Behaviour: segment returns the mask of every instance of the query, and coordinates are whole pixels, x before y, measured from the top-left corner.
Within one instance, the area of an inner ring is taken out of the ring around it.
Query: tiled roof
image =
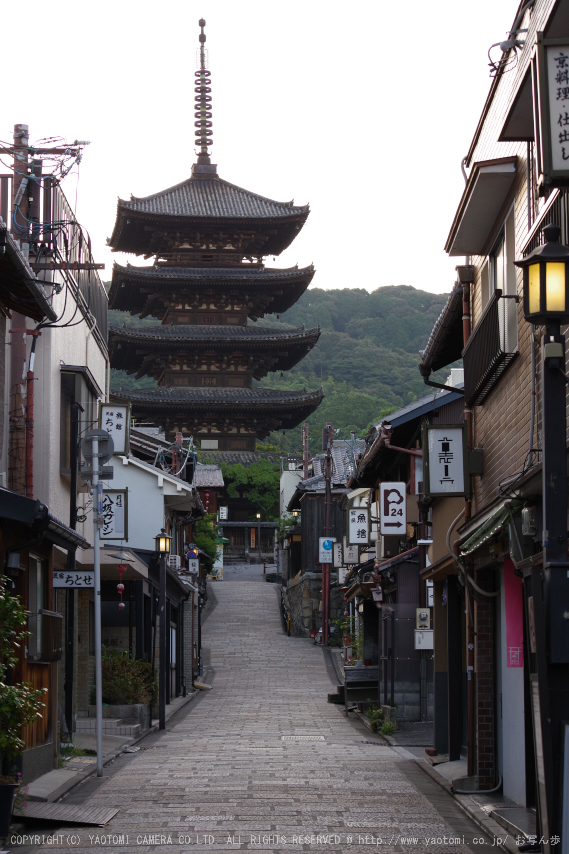
[[[129,392],[113,389],[110,394],[115,401],[131,401],[140,405],[157,406],[180,405],[224,406],[249,406],[256,407],[283,404],[293,405],[319,401],[323,398],[323,390],[310,392],[300,391],[285,391],[256,388],[204,387],[173,387],[159,386],[152,389]]]
[[[218,218],[237,218],[270,219],[309,214],[309,206],[294,206],[293,202],[278,202],[248,191],[217,177],[213,177],[209,180],[197,179],[192,176],[179,184],[152,195],[139,198],[132,196],[130,201],[118,200],[119,207],[153,216],[197,217]]]
[[[279,454],[273,454],[266,452],[228,451],[201,451],[200,453],[207,459],[215,460],[218,463],[237,464],[241,464],[246,467],[261,460],[267,460],[270,462],[279,462],[281,458]]]
[[[428,377],[432,371],[436,371],[460,359],[463,347],[463,324],[462,319],[463,303],[462,287],[458,284],[448,297],[447,301],[435,323],[425,347],[420,353],[422,360],[420,367],[421,374]]]
[[[354,473],[354,462],[365,449],[365,440],[361,439],[353,440],[335,440],[332,446],[332,486],[345,486],[350,478]],[[297,489],[301,491],[319,491],[325,489],[324,468],[325,454],[318,454],[312,461],[315,474],[312,478],[299,482]]]
[[[166,324],[143,328],[111,326],[109,332],[110,338],[131,340],[140,342],[145,341],[194,341],[208,343],[231,341],[242,343],[285,343],[310,340],[316,343],[320,335],[319,327],[308,329],[301,328],[290,330],[274,329],[266,327],[251,326]]]
[[[212,464],[206,464],[198,462],[196,468],[196,487],[217,487],[224,488],[224,483],[223,476],[219,466]]]
[[[231,283],[247,282],[263,286],[272,282],[279,282],[306,276],[314,273],[314,265],[303,268],[296,267],[279,269],[248,265],[213,268],[203,267],[183,267],[155,265],[142,267],[128,264],[124,266],[120,265],[115,262],[113,266],[113,278],[135,278],[144,280],[167,281],[178,281],[183,280],[184,283],[205,282],[209,285],[218,281],[224,284]]]

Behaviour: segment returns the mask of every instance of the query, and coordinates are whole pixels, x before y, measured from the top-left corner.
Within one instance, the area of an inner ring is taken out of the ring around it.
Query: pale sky
[[[221,177],[244,188],[277,200],[311,205],[311,215],[294,244],[271,266],[316,265],[313,286],[325,289],[406,284],[439,294],[451,290],[457,259],[447,257],[443,247],[464,186],[459,163],[468,150],[490,83],[487,54],[490,45],[504,39],[517,11],[517,0],[409,0],[405,3],[363,2],[208,0],[193,2],[136,0],[49,2],[30,1],[24,19],[12,19],[1,51],[4,74],[0,139],[10,141],[15,122],[28,123],[31,141],[50,136],[90,140],[78,175],[66,178],[63,189],[92,238],[95,260],[107,264],[101,278],[109,279],[114,258],[123,264],[128,258],[110,253],[105,244],[114,224],[117,197],[143,196],[163,190],[189,177],[194,157],[194,76],[200,17],[205,17],[213,99],[213,160]],[[149,263],[132,256],[131,264]]]

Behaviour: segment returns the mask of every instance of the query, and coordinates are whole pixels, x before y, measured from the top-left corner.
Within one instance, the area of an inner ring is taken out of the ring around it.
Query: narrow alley
[[[387,851],[488,852],[492,845],[446,793],[419,769],[408,752],[391,748],[358,721],[346,720],[343,707],[327,704],[327,693],[333,689],[323,650],[308,639],[288,638],[281,628],[276,585],[263,582],[262,567],[228,567],[224,583],[212,584],[202,638],[208,653],[206,681],[212,685],[170,722],[165,734],[153,734],[141,742],[139,753],[124,754],[106,769],[103,779],[92,777],[67,796],[64,802],[121,808],[106,828],[67,827],[51,832],[61,834],[40,850],[87,852],[94,847],[136,852],[242,850],[273,852],[301,850],[368,851],[375,847]],[[200,760],[188,761],[189,752]]]

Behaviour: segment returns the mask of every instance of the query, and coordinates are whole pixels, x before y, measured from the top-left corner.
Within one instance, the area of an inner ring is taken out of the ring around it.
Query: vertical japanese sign
[[[384,536],[400,536],[406,534],[406,484],[403,482],[384,482],[380,484],[380,510],[379,517],[381,534]]]
[[[128,454],[129,450],[129,439],[130,407],[125,405],[102,404],[100,408],[100,427],[108,433],[113,439],[115,454]]]
[[[103,492],[102,507],[102,513],[100,510],[100,518],[102,515],[102,525],[100,529],[100,535],[101,539],[114,540],[128,540],[127,490],[106,490]]]
[[[546,48],[547,65],[547,81],[550,121],[551,153],[551,164],[553,170],[564,170],[568,169],[569,153],[569,45],[565,47],[552,47]]]
[[[344,565],[343,558],[343,552],[342,543],[333,543],[333,564],[334,568],[339,568]]]
[[[353,508],[348,510],[347,526],[348,530],[347,539],[350,544],[368,544],[369,540],[369,508],[365,507]]]
[[[545,189],[569,185],[569,42],[566,38],[554,39],[545,39],[542,33],[537,33],[537,46],[532,61],[532,85],[533,89],[535,133],[538,179],[541,194]]]
[[[434,427],[429,425],[424,428],[423,441],[423,458],[425,473],[425,494],[429,496],[465,496],[468,492],[466,433],[463,426],[440,426]]]

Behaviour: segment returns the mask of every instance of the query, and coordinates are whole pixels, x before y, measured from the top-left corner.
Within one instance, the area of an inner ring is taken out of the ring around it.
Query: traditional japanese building
[[[295,427],[315,410],[323,396],[322,391],[300,392],[269,390],[252,384],[270,372],[289,370],[318,342],[320,328],[286,330],[246,325],[269,313],[285,312],[304,293],[313,277],[314,267],[279,269],[264,267],[263,258],[279,254],[288,247],[301,229],[309,213],[309,207],[274,201],[243,189],[221,179],[210,159],[211,133],[211,87],[205,52],[205,21],[201,20],[200,48],[201,60],[195,83],[197,161],[188,180],[149,197],[119,200],[116,221],[109,244],[113,250],[155,259],[152,266],[114,265],[108,307],[161,320],[154,328],[111,327],[109,339],[111,366],[139,376],[151,376],[158,382],[157,388],[130,393],[114,390],[113,399],[131,403],[134,417],[160,424],[169,433],[192,434],[204,449],[224,451],[255,451],[256,442],[275,430]]]

